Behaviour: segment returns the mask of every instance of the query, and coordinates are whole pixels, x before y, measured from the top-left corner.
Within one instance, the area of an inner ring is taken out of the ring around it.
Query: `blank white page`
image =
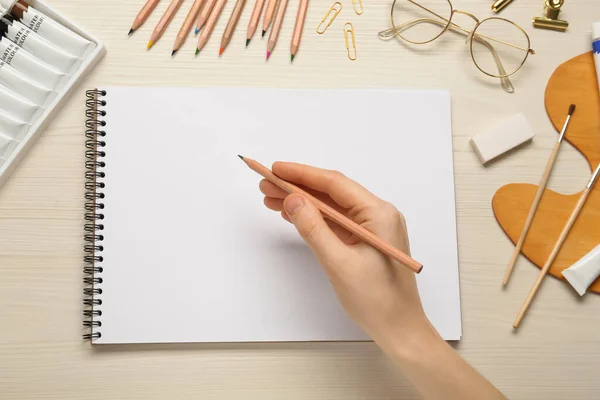
[[[269,166],[275,160],[293,161],[341,171],[402,210],[407,220],[413,257],[425,265],[417,281],[426,313],[445,340],[459,340],[461,331],[451,127],[450,95],[440,91],[359,90],[294,90],[106,87],[106,137],[103,261],[101,336],[95,343],[305,341],[364,340],[369,338],[344,313],[325,273],[293,227],[274,212],[265,209],[258,185],[260,178],[236,156],[242,154]]]

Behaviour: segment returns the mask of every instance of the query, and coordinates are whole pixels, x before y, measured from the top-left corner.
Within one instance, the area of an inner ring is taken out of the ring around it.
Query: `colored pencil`
[[[294,29],[291,44],[291,61],[293,62],[299,48],[303,31],[304,24],[306,16],[308,4],[308,0],[300,0]]]
[[[204,6],[200,12],[197,22],[195,30],[195,34],[198,34],[207,21],[216,2],[216,0],[206,0],[206,2]]]
[[[217,1],[211,12],[204,28],[200,34],[196,50],[196,55],[200,52],[207,42],[210,37],[218,19],[224,7],[227,0],[217,0]]]
[[[160,0],[148,0],[142,8],[134,20],[129,32],[128,35],[130,35],[144,23],[155,8]]]
[[[219,55],[221,56],[225,49],[228,45],[234,32],[242,12],[246,2],[246,0],[237,0],[235,5],[222,37],[221,44],[219,51]]]
[[[264,6],[265,0],[257,0],[254,7],[249,23],[248,28],[246,40],[246,46],[248,46],[257,29],[259,20]]]
[[[514,328],[518,328],[521,321],[529,307],[540,286],[542,281],[559,253],[561,248],[569,234],[580,213],[588,198],[596,181],[600,175],[600,164],[599,164],[593,174],[585,189],[582,193],[576,205],[562,231],[553,249],[541,270],[528,296],[513,325]]]
[[[503,285],[507,284],[509,280],[531,225],[544,191],[546,187],[552,170],[565,135],[572,115],[575,109],[575,105],[571,103],[568,114],[558,139],[554,146],[554,147],[548,160],[533,201],[520,236],[512,255],[503,279]]]
[[[262,37],[264,37],[273,19],[278,2],[278,0],[268,0],[266,9],[265,14],[263,18]]]
[[[277,42],[283,21],[288,2],[288,0],[280,0],[277,10],[276,16],[274,20],[272,29],[269,38],[267,47],[267,51],[266,60],[270,58],[271,53],[272,53]]]
[[[195,0],[181,28],[176,38],[173,49],[172,56],[179,50],[184,43],[195,21],[198,16],[200,9],[204,0]]]
[[[159,40],[165,31],[171,21],[182,4],[183,0],[172,0],[172,1],[165,12],[153,31],[147,47],[149,49]]]
[[[360,225],[356,223],[295,185],[278,177],[270,170],[256,161],[243,156],[239,156],[247,165],[251,169],[272,183],[288,193],[297,193],[301,194],[314,204],[320,210],[324,217],[337,224],[365,242],[369,244],[384,254],[396,260],[416,273],[420,273],[424,266],[413,259],[408,255],[391,245],[387,243],[377,236]]]

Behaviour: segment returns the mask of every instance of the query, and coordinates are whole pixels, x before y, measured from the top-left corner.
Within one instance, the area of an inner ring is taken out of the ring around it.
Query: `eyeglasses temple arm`
[[[378,37],[383,40],[389,40],[396,36],[396,34],[421,23],[432,23],[441,26],[445,26],[446,24],[438,20],[427,18],[423,18],[405,23],[379,32]],[[473,35],[473,39],[484,44],[491,51],[499,72],[499,75],[506,75],[506,72],[497,53],[491,44],[476,35]],[[514,88],[509,78],[507,77],[501,77],[501,84],[504,90],[510,93],[514,93]],[[470,36],[472,36],[472,32],[452,23],[447,27],[454,31]]]

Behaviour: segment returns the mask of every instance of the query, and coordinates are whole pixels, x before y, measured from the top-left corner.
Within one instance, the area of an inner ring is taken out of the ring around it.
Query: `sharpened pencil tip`
[[[238,157],[243,160],[244,160],[244,157],[238,154]]]
[[[201,51],[197,48],[196,47],[195,54],[195,55],[199,55],[197,54]]]
[[[132,34],[134,31],[134,30],[135,29],[131,28],[128,33],[128,36]]]
[[[295,54],[291,54],[291,62],[295,61],[294,60]]]
[[[571,104],[569,108],[569,110],[568,115],[572,115],[576,107],[575,104]]]
[[[264,37],[266,33],[266,30],[263,30],[262,32],[262,36],[260,37]]]
[[[173,50],[171,54],[172,57],[176,54],[177,50]]]
[[[153,45],[155,43],[151,40],[148,42],[147,49],[150,49]]]
[[[219,50],[219,56],[221,56],[223,54],[224,50],[224,49],[222,46]]]
[[[272,52],[267,51],[266,58],[266,60],[269,60],[271,53]]]
[[[195,31],[195,35],[197,35],[199,33],[200,29],[196,28]]]
[[[246,42],[246,46],[247,48],[249,44],[251,39],[247,39]]]

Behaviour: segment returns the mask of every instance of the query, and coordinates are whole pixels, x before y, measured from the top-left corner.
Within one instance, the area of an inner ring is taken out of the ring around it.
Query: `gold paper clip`
[[[323,34],[327,29],[333,22],[341,11],[343,6],[341,2],[335,2],[328,11],[325,15],[321,22],[318,26],[316,30],[317,34]],[[324,26],[321,30],[321,28],[324,24]],[[328,22],[326,21],[330,18]]]
[[[364,9],[363,10],[362,0],[352,0],[352,2],[355,12],[357,15],[361,15],[363,13]]]
[[[357,56],[356,45],[353,25],[349,22],[346,22],[344,26],[344,30],[345,42],[348,54],[348,58],[351,60],[356,60]],[[348,38],[350,33],[352,40],[352,45],[353,51],[351,51]]]

